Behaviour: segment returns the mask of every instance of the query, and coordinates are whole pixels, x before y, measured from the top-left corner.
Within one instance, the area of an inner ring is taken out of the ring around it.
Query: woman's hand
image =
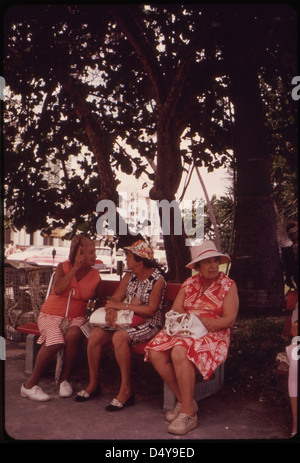
[[[198,317],[205,327],[209,332],[213,332],[217,331],[216,323],[216,319],[212,319],[204,317],[198,316],[200,317]]]
[[[118,310],[125,309],[125,307],[124,303],[117,301],[113,298],[111,298],[111,299],[107,301],[105,305],[105,309],[113,309]]]
[[[115,328],[116,328],[117,312],[114,308],[108,308],[106,311],[106,319],[107,325],[112,327]]]
[[[81,247],[79,246],[75,257],[75,261],[70,271],[65,275],[62,264],[59,264],[56,270],[53,284],[54,292],[58,295],[62,294],[69,286],[71,282],[77,271],[81,269],[84,265],[85,259],[84,254],[81,254]]]
[[[85,261],[85,257],[83,253],[82,255],[82,248],[80,245],[79,247],[76,254],[74,263],[74,267],[76,270],[77,271],[83,267]]]

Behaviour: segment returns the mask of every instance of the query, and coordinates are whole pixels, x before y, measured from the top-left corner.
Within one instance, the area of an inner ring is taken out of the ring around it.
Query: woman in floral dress
[[[188,337],[170,336],[163,330],[154,337],[147,346],[145,360],[150,360],[156,370],[173,391],[177,399],[176,408],[166,413],[166,419],[171,423],[168,428],[168,432],[181,435],[186,433],[197,426],[197,405],[193,399],[196,373],[195,367],[200,371],[204,380],[208,380],[216,368],[226,360],[230,341],[230,331],[236,318],[239,304],[236,284],[225,274],[219,271],[219,264],[229,261],[229,257],[219,252],[212,241],[205,241],[201,246],[192,248],[192,253],[195,257],[186,267],[198,270],[199,273],[187,279],[183,284],[174,302],[172,309],[180,313],[188,312],[196,314],[209,332],[201,338],[196,339]]]

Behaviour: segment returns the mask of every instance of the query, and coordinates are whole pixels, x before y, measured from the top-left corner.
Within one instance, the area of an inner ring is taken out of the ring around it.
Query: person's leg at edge
[[[288,384],[288,391],[290,399],[291,410],[292,414],[292,436],[297,432],[297,425],[298,403],[298,396],[297,398],[298,390],[298,360],[293,357],[292,353],[295,348],[297,349],[297,344],[290,344],[286,349],[287,354],[289,363]]]

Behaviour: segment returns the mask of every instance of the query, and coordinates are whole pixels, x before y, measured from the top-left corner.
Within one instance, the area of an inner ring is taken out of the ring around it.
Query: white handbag
[[[193,314],[183,313],[179,313],[173,310],[166,313],[165,320],[164,330],[168,335],[173,336],[190,337],[198,339],[204,336],[208,331],[200,320],[197,316]]]
[[[130,310],[118,310],[117,312],[117,316],[116,325],[121,328],[126,328],[131,326],[133,318],[134,312]],[[102,327],[107,326],[106,317],[106,311],[104,307],[101,307],[93,312],[91,315],[89,322],[93,325]]]

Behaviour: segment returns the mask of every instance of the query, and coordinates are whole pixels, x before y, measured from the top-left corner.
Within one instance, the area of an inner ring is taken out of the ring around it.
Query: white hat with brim
[[[230,261],[230,257],[218,251],[213,241],[205,241],[199,246],[194,246],[191,248],[191,252],[193,260],[188,264],[186,266],[187,268],[192,269],[194,268],[196,263],[203,260],[214,257],[219,257],[220,259],[220,263],[226,263]]]

